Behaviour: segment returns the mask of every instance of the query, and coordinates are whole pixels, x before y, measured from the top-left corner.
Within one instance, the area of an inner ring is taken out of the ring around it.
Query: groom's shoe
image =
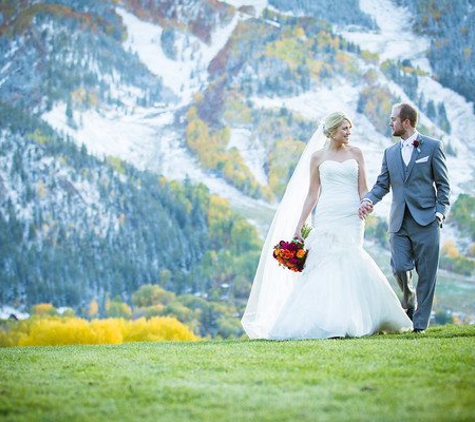
[[[409,308],[406,310],[406,314],[411,321],[413,321],[414,309],[415,308]]]
[[[412,332],[416,334],[425,334],[426,330],[425,332],[425,329],[419,328],[414,328]]]

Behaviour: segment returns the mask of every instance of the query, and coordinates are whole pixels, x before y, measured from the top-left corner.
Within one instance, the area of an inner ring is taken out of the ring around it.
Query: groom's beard
[[[396,137],[401,137],[406,134],[406,131],[403,129],[398,129],[393,130],[393,136]]]

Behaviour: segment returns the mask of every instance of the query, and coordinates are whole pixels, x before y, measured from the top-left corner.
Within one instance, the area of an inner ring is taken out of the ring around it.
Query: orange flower
[[[303,249],[299,249],[296,254],[296,257],[300,259],[304,257],[305,257],[306,253],[307,252]]]
[[[285,259],[289,259],[293,257],[293,252],[288,250],[282,250],[282,257]]]

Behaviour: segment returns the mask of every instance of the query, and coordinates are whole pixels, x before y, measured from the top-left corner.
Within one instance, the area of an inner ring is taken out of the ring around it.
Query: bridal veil
[[[252,339],[261,338],[268,338],[268,334],[296,281],[301,275],[278,266],[277,262],[273,257],[273,248],[281,239],[290,240],[297,225],[309,187],[310,164],[313,153],[325,146],[326,137],[323,133],[323,123],[321,123],[307,144],[290,180],[270,226],[263,248],[247,305],[241,322],[247,335]]]

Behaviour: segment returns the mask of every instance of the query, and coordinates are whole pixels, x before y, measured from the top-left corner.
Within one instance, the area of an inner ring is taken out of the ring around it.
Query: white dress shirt
[[[419,134],[417,131],[414,134],[405,140],[401,140],[401,152],[403,160],[406,166],[409,164],[414,149],[413,142],[418,138]]]

